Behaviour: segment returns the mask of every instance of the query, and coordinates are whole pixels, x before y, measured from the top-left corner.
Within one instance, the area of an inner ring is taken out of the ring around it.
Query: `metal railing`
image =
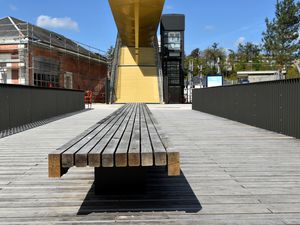
[[[163,103],[164,103],[163,92],[163,74],[161,60],[159,53],[159,48],[157,36],[155,35],[154,41],[153,44],[154,49],[155,53],[155,59],[157,68],[158,80],[159,90],[160,102]]]
[[[238,85],[201,89],[193,89],[193,109],[243,123],[272,131],[293,137],[300,138],[300,79],[293,79],[289,80],[285,80]]]
[[[109,102],[110,104],[114,103],[116,98],[115,87],[116,84],[115,83],[117,79],[118,67],[119,60],[120,56],[120,51],[122,43],[121,44],[121,39],[118,33],[114,50],[114,54],[112,63],[111,68],[110,86],[110,98]]]

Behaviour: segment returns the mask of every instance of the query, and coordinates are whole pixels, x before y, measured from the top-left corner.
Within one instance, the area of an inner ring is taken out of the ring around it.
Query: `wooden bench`
[[[166,137],[161,131],[156,121],[146,104],[126,104],[116,111],[98,123],[91,127],[69,142],[48,155],[49,178],[59,178],[68,171],[68,169],[74,166],[79,167],[111,168],[156,167],[166,166],[169,176],[180,176],[180,157],[179,153],[170,147]]]

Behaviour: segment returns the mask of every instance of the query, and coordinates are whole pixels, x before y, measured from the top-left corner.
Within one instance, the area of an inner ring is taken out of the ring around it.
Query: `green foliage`
[[[287,77],[288,79],[295,78],[300,78],[300,76],[299,72],[295,66],[290,66],[287,71]]]
[[[266,22],[266,30],[263,34],[263,44],[267,54],[275,59],[277,64],[282,68],[287,65],[292,63],[293,60],[298,56],[299,56],[300,50],[299,30],[300,26],[300,2],[297,3],[293,0],[283,0],[281,1],[277,1],[276,6],[275,18],[271,22],[267,17]]]

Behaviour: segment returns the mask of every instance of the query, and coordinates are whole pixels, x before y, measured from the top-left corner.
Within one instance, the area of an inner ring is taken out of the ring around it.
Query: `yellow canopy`
[[[160,19],[165,1],[166,0],[109,0],[109,2],[118,30],[120,36],[123,44],[129,47],[133,47],[137,48],[142,47],[151,47],[153,40],[155,34],[156,36],[157,29]]]

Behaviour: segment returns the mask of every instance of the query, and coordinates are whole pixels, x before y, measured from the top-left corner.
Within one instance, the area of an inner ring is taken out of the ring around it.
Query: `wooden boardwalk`
[[[92,188],[93,184],[93,168],[73,168],[60,179],[49,179],[47,171],[47,154],[60,146],[109,114],[120,106],[96,105],[96,109],[77,114],[24,132],[0,139],[0,224],[148,224],[199,224],[203,225],[236,224],[278,225],[283,224],[300,225],[300,141],[292,138],[192,110],[187,105],[148,105],[172,143],[180,147],[182,171],[181,177],[167,177],[164,170],[148,170],[146,192],[123,195],[104,195],[94,196]]]

